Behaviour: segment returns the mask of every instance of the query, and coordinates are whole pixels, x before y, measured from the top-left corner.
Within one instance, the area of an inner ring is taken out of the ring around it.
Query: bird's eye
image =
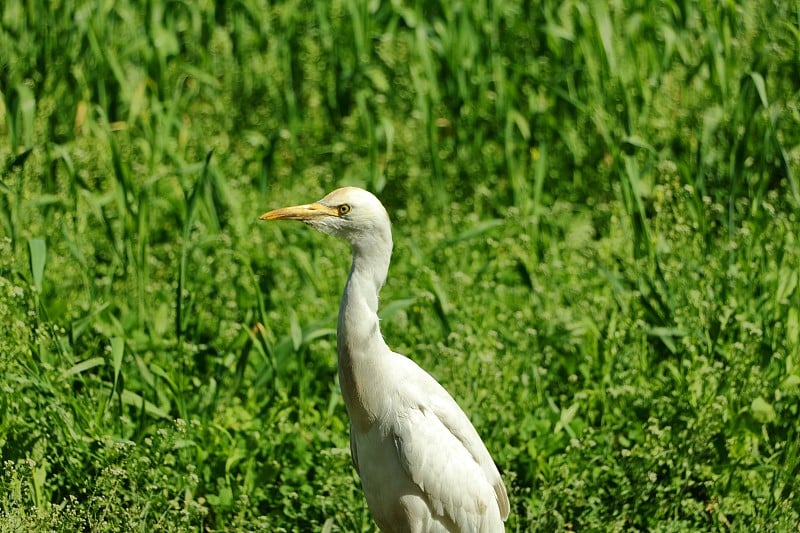
[[[351,206],[348,204],[343,204],[338,206],[338,215],[341,216],[348,214],[351,210]]]

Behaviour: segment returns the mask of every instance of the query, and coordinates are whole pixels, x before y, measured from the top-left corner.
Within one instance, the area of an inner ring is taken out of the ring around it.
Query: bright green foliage
[[[384,333],[391,347],[412,357],[441,381],[470,415],[505,476],[513,505],[508,531],[796,531],[800,526],[800,182],[800,7],[790,1],[536,2],[177,1],[4,0],[0,10],[0,531],[370,531],[374,528],[349,459],[347,418],[336,382],[335,317],[350,257],[346,246],[295,224],[261,224],[256,217],[270,208],[317,199],[338,185],[361,185],[378,193],[394,219],[395,257],[382,296]]]

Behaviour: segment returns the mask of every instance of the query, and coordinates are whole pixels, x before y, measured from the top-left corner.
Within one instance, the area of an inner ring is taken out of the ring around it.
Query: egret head
[[[346,240],[356,247],[373,244],[387,244],[391,247],[391,232],[389,216],[381,203],[371,192],[355,187],[344,187],[333,191],[317,202],[272,210],[262,215],[260,220],[298,220],[320,231]]]

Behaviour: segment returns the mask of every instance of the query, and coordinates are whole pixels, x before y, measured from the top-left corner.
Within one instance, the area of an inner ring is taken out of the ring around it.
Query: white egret
[[[262,220],[299,220],[320,231],[348,241],[352,248],[352,264],[339,310],[337,344],[340,385],[350,421],[350,443],[353,463],[360,476],[369,509],[381,530],[387,532],[502,532],[509,512],[509,500],[500,474],[484,444],[468,418],[446,390],[431,376],[410,359],[389,349],[379,329],[378,294],[386,279],[393,245],[389,216],[380,201],[369,192],[355,187],[345,187],[332,192],[318,202],[273,210],[261,216]]]

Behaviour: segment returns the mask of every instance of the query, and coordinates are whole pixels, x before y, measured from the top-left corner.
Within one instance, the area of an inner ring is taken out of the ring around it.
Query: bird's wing
[[[394,433],[395,446],[402,466],[413,482],[422,492],[432,515],[445,518],[457,526],[458,531],[502,531],[502,524],[492,488],[485,478],[480,468],[466,449],[433,413],[424,408],[415,407],[406,410],[398,418]]]
[[[470,506],[496,505],[502,520],[506,519],[509,513],[509,503],[507,493],[501,477],[488,451],[468,418],[447,391],[432,377],[409,359],[401,356],[398,362],[402,368],[405,383],[411,388],[406,398],[424,399],[415,403],[411,403],[397,423],[396,444],[404,467],[414,482],[435,500],[439,501],[444,510],[451,506],[454,520],[460,511],[469,514]],[[455,498],[452,491],[456,486],[462,489],[457,493],[467,498],[464,502],[452,501],[447,505],[448,498]],[[482,500],[488,494],[488,501]]]
[[[458,440],[470,454],[475,462],[479,465],[486,480],[492,487],[495,493],[497,503],[502,519],[506,520],[510,511],[510,506],[506,489],[501,476],[492,458],[485,445],[467,416],[445,389],[431,377],[436,386],[440,390],[440,394],[432,394],[428,396],[428,405],[442,423]]]

